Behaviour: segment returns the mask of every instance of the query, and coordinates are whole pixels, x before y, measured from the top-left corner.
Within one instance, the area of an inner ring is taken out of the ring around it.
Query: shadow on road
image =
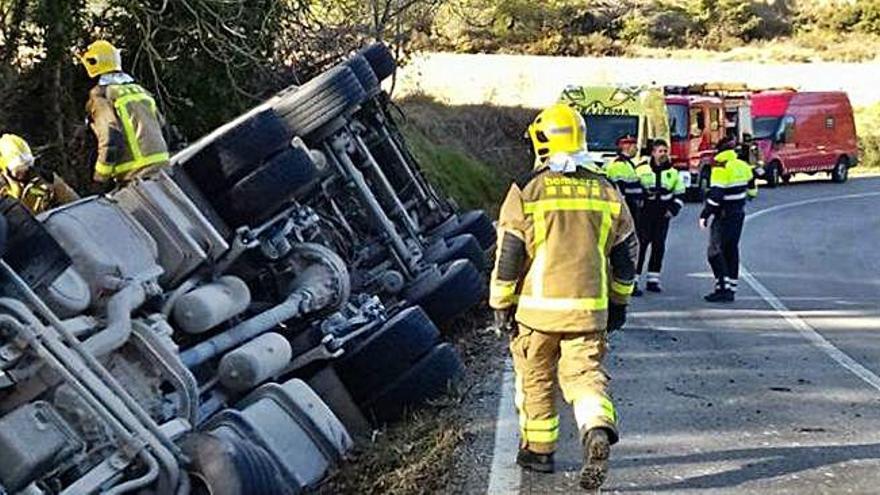
[[[631,468],[647,468],[665,465],[722,462],[741,460],[747,462],[738,468],[716,473],[697,476],[666,484],[634,487],[616,487],[616,491],[664,491],[686,489],[716,489],[733,487],[747,482],[778,477],[821,467],[854,460],[880,459],[880,444],[863,444],[859,445],[832,445],[820,446],[756,448],[709,452],[689,455],[623,460],[619,461],[622,467]]]

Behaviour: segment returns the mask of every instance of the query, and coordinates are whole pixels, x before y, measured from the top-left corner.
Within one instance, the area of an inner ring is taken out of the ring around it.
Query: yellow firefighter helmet
[[[578,111],[566,104],[557,103],[540,112],[527,130],[532,143],[537,159],[542,162],[558,152],[573,153],[586,150],[586,126],[583,118]]]
[[[122,70],[121,51],[108,41],[102,40],[97,40],[90,45],[80,58],[85,67],[90,78],[93,78],[103,74]]]
[[[0,139],[0,171],[8,172],[14,176],[17,176],[33,165],[34,159],[30,148],[26,141],[18,135],[10,134],[4,134]]]

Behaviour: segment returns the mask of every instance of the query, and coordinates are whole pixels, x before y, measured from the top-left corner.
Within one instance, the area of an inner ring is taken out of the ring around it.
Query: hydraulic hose
[[[121,419],[133,415],[128,422],[130,428],[145,439],[168,472],[168,484],[173,487],[179,483],[180,471],[173,453],[179,453],[179,449],[162,433],[158,426],[146,412],[118,383],[96,357],[85,350],[81,342],[66,328],[62,322],[5,261],[0,260],[0,267],[25,297],[50,324],[53,329],[63,338],[68,347],[52,339],[47,340],[51,350],[62,355],[71,348],[76,352],[95,376],[84,374],[84,378],[95,379],[99,386],[92,382],[90,386],[95,389],[95,395],[103,402]],[[13,310],[16,314],[29,313],[22,303],[14,300],[6,299],[4,306]],[[24,311],[14,309],[16,305],[10,303],[16,303],[24,307]],[[67,359],[59,359],[61,363],[71,362],[72,356]],[[109,406],[121,401],[120,408]]]
[[[114,351],[125,344],[128,340],[132,332],[131,312],[145,301],[145,294],[143,288],[138,284],[131,284],[125,286],[109,299],[107,305],[107,327],[85,340],[82,344],[85,350],[94,356],[102,356]]]
[[[148,468],[146,473],[142,476],[119,484],[106,491],[104,495],[117,495],[136,490],[145,487],[157,479],[159,472],[159,466],[155,459],[148,455],[145,451],[141,451],[139,455],[146,464]]]

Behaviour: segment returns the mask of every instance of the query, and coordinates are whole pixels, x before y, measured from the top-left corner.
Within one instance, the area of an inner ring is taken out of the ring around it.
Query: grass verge
[[[402,421],[374,432],[371,443],[361,446],[361,453],[319,491],[320,495],[391,493],[398,495],[422,495],[449,492],[454,480],[453,465],[473,438],[471,414],[473,403],[481,398],[476,392],[498,368],[498,360],[486,357],[503,355],[501,340],[488,329],[489,317],[484,305],[480,305],[468,314],[442,329],[444,336],[454,344],[459,351],[467,369],[465,377],[457,391],[410,414]]]
[[[880,171],[880,102],[873,105],[854,109],[860,152],[860,165],[855,170],[874,172]]]

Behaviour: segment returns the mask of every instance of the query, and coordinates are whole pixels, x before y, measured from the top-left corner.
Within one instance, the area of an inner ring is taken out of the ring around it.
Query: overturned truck
[[[396,419],[407,409],[446,392],[462,374],[462,361],[434,324],[457,317],[484,297],[481,272],[495,240],[490,220],[480,211],[462,213],[427,181],[388,111],[389,100],[378,84],[394,70],[394,61],[384,44],[373,44],[302,86],[289,88],[175,155],[169,168],[146,175],[106,196],[87,198],[34,217],[15,201],[1,204],[10,232],[0,276],[0,493],[184,493],[247,494],[301,493],[320,484],[358,440],[374,426]]]

